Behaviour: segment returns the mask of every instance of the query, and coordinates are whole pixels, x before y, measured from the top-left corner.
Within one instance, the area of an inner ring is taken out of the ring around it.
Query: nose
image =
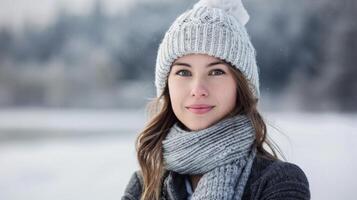
[[[192,87],[191,94],[192,97],[201,97],[205,96],[204,97],[208,96],[208,91],[206,85],[199,81],[196,81],[193,85]]]

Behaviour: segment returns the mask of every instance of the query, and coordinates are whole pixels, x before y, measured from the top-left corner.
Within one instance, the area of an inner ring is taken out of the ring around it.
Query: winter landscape
[[[0,200],[84,200],[120,199],[133,172],[138,169],[135,157],[135,138],[146,122],[145,103],[156,95],[153,80],[157,48],[167,28],[179,14],[193,5],[197,1],[185,0],[127,0],[123,1],[105,0],[65,0],[47,1],[1,0],[0,5]],[[357,162],[355,158],[357,139],[357,58],[354,54],[357,50],[356,1],[352,0],[335,1],[331,0],[302,1],[286,0],[243,0],[250,15],[247,30],[257,51],[257,62],[259,66],[262,98],[259,105],[268,126],[268,134],[280,147],[288,161],[299,165],[307,175],[313,200],[355,200]]]

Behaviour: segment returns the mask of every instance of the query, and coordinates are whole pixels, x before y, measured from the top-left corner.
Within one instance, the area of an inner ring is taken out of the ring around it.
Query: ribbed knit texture
[[[198,131],[186,131],[182,129],[176,124],[171,128],[167,136],[163,142],[163,155],[166,169],[177,172],[181,174],[188,174],[192,175],[199,174],[203,175],[199,182],[195,191],[192,196],[192,200],[201,199],[209,200],[214,199],[233,199],[237,200],[241,199],[244,189],[250,173],[252,164],[256,154],[256,151],[253,145],[255,140],[255,134],[254,129],[250,120],[246,115],[239,115],[229,118],[227,118],[205,129]]]
[[[156,63],[155,78],[155,83],[157,96],[160,96],[167,83],[167,79],[173,62],[178,58],[192,53],[201,54],[206,54],[226,61],[236,68],[240,70],[250,83],[250,88],[255,97],[259,98],[260,94],[259,89],[259,78],[257,65],[255,51],[245,27],[232,15],[219,8],[213,8],[202,6],[195,6],[194,8],[183,13],[175,20],[166,33],[159,47]]]
[[[243,200],[265,200],[269,199],[280,200],[310,200],[310,192],[308,180],[303,170],[298,166],[292,163],[279,161],[280,160],[272,160],[264,158],[257,154],[254,161],[249,178],[246,184],[242,199]],[[164,178],[162,186],[162,195],[159,199],[168,200],[182,200],[187,199],[186,188],[184,179],[186,175],[182,175],[170,170]],[[142,175],[140,171],[135,171],[132,175],[130,180],[121,199],[124,200],[139,200],[142,194],[143,180]]]

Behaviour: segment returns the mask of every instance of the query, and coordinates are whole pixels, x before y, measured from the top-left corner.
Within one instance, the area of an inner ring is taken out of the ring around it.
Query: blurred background
[[[46,1],[0,0],[0,200],[83,199],[119,199],[131,175],[138,167],[135,158],[134,139],[146,122],[145,104],[155,96],[154,71],[157,49],[165,32],[176,17],[193,5],[197,1],[181,0],[56,0]],[[354,195],[357,161],[353,160],[356,151],[353,146],[357,144],[357,31],[356,16],[357,2],[353,0],[334,1],[330,0],[301,1],[287,0],[242,0],[251,16],[247,28],[257,52],[257,59],[260,71],[262,97],[259,106],[262,113],[267,122],[270,136],[280,147],[289,161],[298,164],[304,171],[309,179],[312,199],[354,199]]]

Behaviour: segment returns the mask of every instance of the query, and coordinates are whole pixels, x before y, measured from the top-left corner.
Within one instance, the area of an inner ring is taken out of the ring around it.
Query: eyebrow
[[[223,61],[218,61],[210,63],[206,66],[209,67],[216,65],[221,64],[227,65],[227,63]],[[172,66],[178,65],[182,66],[191,67],[191,65],[187,63],[178,62],[174,62]]]

